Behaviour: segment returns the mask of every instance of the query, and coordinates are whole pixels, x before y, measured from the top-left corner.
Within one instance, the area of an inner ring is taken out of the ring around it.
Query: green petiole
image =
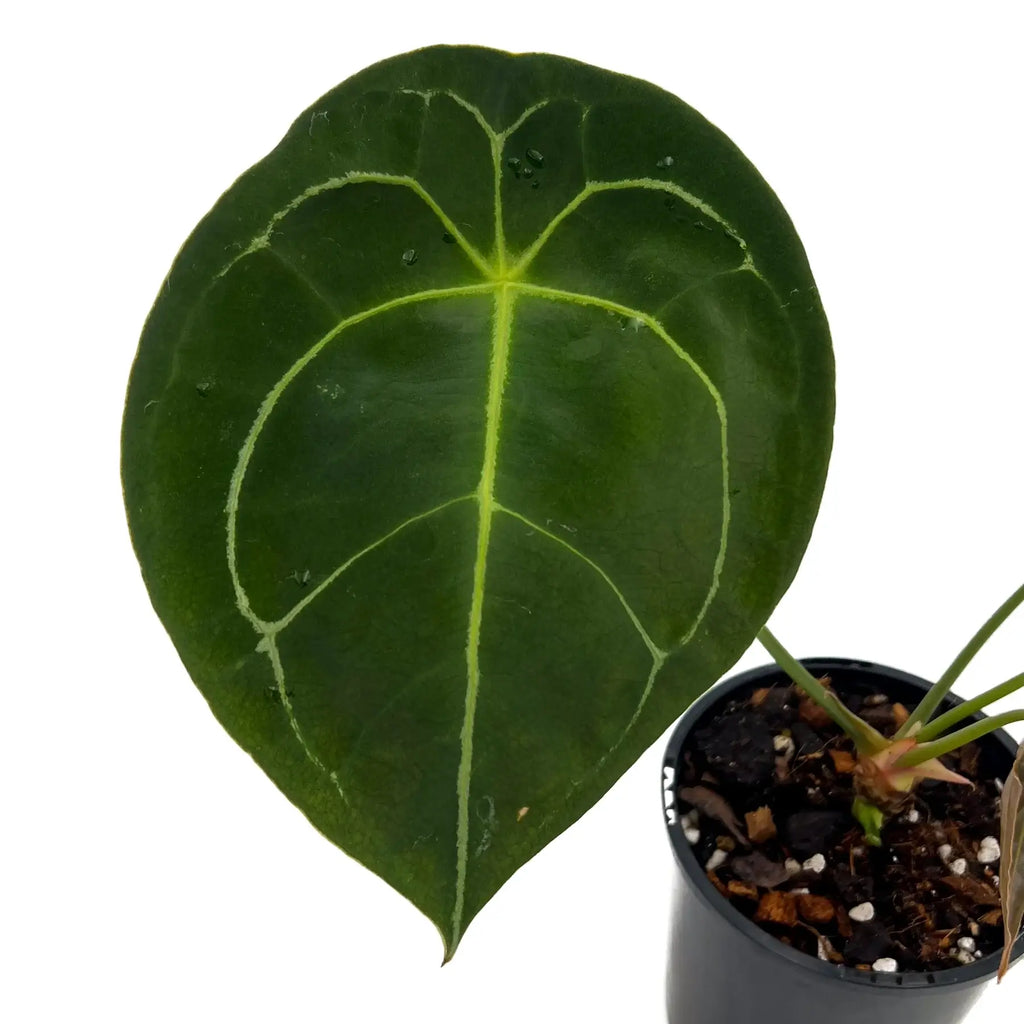
[[[900,768],[912,767],[952,751],[1010,723],[1024,721],[1024,710],[1018,710],[990,717],[935,740],[918,744],[909,752],[899,759],[896,766]]]
[[[963,670],[994,632],[1024,600],[1024,584],[1022,584],[989,618],[965,646],[946,670],[935,685],[925,696],[895,735],[893,739],[901,739],[911,735],[915,727],[928,721],[939,706]]]
[[[798,686],[808,694],[853,741],[859,753],[868,755],[877,753],[887,747],[890,741],[847,708],[836,694],[826,688],[806,670],[800,662],[792,656],[765,625],[758,634],[758,640]]]
[[[961,721],[998,700],[1015,692],[1024,687],[1024,673],[1021,673],[969,700],[965,701],[929,722],[914,735],[922,743],[935,739]]]

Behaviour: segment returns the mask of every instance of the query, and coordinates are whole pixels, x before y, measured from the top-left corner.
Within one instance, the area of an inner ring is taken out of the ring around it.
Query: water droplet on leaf
[[[196,391],[201,397],[205,397],[212,388],[212,383],[208,381],[197,383],[196,387]]]
[[[657,160],[656,165],[659,168],[669,168],[673,166],[674,162],[674,158],[671,155],[667,155]]]
[[[507,161],[507,165],[513,172],[516,178],[519,177],[522,164],[521,160],[516,157],[510,157]]]
[[[415,249],[410,248],[404,251],[402,255],[402,260],[405,265],[410,266],[417,262],[418,256]]]
[[[529,179],[533,177],[534,171],[532,167],[526,167],[523,171],[522,177]]]
[[[537,149],[531,148],[526,150],[526,159],[537,168],[543,167],[544,163],[544,157]]]
[[[442,236],[442,241],[447,244],[454,244],[456,240],[452,234],[448,232],[444,232]]]

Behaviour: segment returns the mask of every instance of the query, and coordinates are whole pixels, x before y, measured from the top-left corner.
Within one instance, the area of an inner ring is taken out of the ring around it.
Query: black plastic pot
[[[664,761],[665,814],[671,845],[678,865],[672,911],[667,987],[668,1024],[954,1024],[962,1020],[988,981],[995,977],[1001,954],[995,953],[966,966],[929,973],[882,973],[861,971],[825,962],[788,947],[744,917],[712,885],[683,835],[676,806],[675,771],[686,737],[720,701],[789,679],[775,665],[745,672],[715,686],[690,708],[673,732]],[[907,673],[866,662],[843,659],[812,659],[802,663],[815,675],[829,674],[838,693],[880,690],[909,706],[915,705],[931,684]],[[981,769],[1004,778],[1012,764],[1018,745],[1001,729],[982,741]],[[1024,933],[1016,940],[1013,959],[1024,956]],[[950,698],[947,707],[960,702]]]

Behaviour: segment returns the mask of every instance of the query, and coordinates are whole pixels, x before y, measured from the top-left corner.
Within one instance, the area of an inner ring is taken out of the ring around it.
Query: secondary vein
[[[231,259],[214,277],[213,282],[224,276],[243,258],[270,246],[271,238],[279,223],[305,202],[325,192],[340,189],[355,184],[382,184],[408,188],[421,199],[434,214],[477,269],[486,279],[493,276],[492,268],[433,197],[418,180],[407,175],[399,175],[376,172],[353,171],[310,186],[273,214],[262,232],[253,239],[248,246]]]
[[[679,198],[714,221],[735,240],[744,258],[738,269],[745,269],[764,282],[763,277],[754,263],[746,242],[723,216],[703,200],[672,182],[650,178],[637,178],[614,181],[588,181],[582,190],[557,213],[520,257],[509,273],[513,277],[519,277],[527,268],[561,223],[587,200],[593,196],[604,192],[628,190],[641,190],[666,192]]]
[[[338,323],[300,356],[288,369],[263,400],[253,423],[239,451],[235,467],[232,473],[225,507],[226,517],[226,557],[238,608],[241,613],[261,635],[273,631],[272,623],[258,616],[252,608],[247,594],[241,582],[237,564],[237,519],[240,496],[246,473],[257,441],[266,423],[282,394],[301,372],[324,348],[347,328],[394,309],[413,304],[458,296],[492,292],[496,286],[486,283],[455,288],[426,290],[401,297],[351,315]]]

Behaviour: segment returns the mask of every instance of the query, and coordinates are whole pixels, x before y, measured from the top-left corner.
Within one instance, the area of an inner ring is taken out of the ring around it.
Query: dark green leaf
[[[385,61],[344,82],[301,116],[275,151],[241,178],[198,226],[173,265],[145,328],[128,392],[122,470],[132,536],[154,604],[191,675],[226,728],[324,834],[390,882],[436,922],[450,956],[471,918],[517,868],[585,811],[692,700],[741,655],[791,580],[816,514],[830,446],[833,396],[831,352],[825,320],[798,238],[776,198],[731,142],[682,102],[650,85],[560,58],[441,46]]]

